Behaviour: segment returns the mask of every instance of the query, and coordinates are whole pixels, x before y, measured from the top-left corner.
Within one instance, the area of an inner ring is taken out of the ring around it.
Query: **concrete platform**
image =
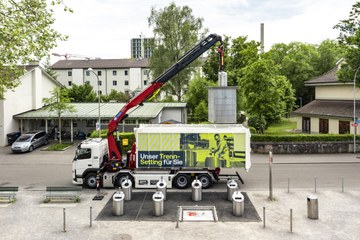
[[[97,221],[172,221],[176,221],[178,206],[215,206],[217,211],[218,221],[227,222],[231,221],[236,222],[259,222],[261,220],[255,208],[246,192],[241,192],[244,196],[244,213],[241,217],[237,217],[232,214],[232,202],[227,200],[227,192],[202,192],[202,201],[196,202],[192,201],[190,191],[174,192],[167,192],[167,201],[164,201],[164,215],[158,217],[154,216],[154,204],[152,198],[154,191],[148,191],[144,192],[132,192],[132,200],[124,202],[124,216],[114,216],[112,213],[112,197],[109,200],[96,218]]]

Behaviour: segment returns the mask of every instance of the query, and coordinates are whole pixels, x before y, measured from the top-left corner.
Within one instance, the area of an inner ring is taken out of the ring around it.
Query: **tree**
[[[67,91],[68,92],[68,96],[71,100],[71,102],[79,102],[83,103],[88,102],[97,102],[98,99],[96,94],[91,85],[87,83],[80,85],[72,84],[71,88],[68,88]]]
[[[16,1],[12,0],[2,0],[0,3],[0,87],[0,99],[3,99],[6,90],[15,88],[19,83],[18,78],[24,74],[25,69],[17,66],[20,64],[25,64],[34,61],[38,61],[42,58],[47,55],[50,50],[55,47],[58,40],[66,40],[66,37],[55,31],[52,27],[54,22],[53,13],[53,9],[54,5],[62,4],[62,0],[51,1],[52,7],[49,7],[46,0],[20,0]],[[65,7],[64,11],[73,11]]]
[[[110,94],[106,95],[101,95],[101,100],[102,98],[103,102],[115,101],[118,102],[127,102],[129,101],[131,97],[129,93],[125,93],[118,91],[114,90],[116,89],[111,89],[111,90]]]
[[[43,64],[44,69],[46,73],[54,79],[57,79],[57,74],[55,70],[51,68],[50,58],[51,57],[47,56],[45,62]]]
[[[211,81],[209,81],[202,77],[198,74],[197,73],[189,84],[189,88],[187,92],[186,93],[186,97],[187,107],[189,111],[190,115],[196,117],[196,115],[200,116],[200,111],[206,111],[207,113],[208,105],[208,87],[216,86],[216,84]],[[203,105],[196,110],[201,101]],[[206,120],[208,117],[206,113],[206,115]],[[204,122],[204,119],[200,120]]]
[[[55,87],[51,92],[51,97],[42,99],[44,104],[45,104],[46,108],[48,108],[50,112],[55,112],[57,116],[58,120],[59,128],[60,135],[59,133],[59,143],[62,144],[61,133],[62,132],[61,117],[64,112],[74,112],[76,111],[73,105],[70,105],[71,99],[69,98],[67,90],[65,88]]]
[[[347,81],[351,81],[354,79],[356,72],[360,66],[360,26],[359,22],[360,14],[360,2],[356,2],[353,6],[349,14],[349,18],[341,21],[333,28],[341,30],[338,39],[338,40],[341,45],[345,50],[344,56],[345,60],[345,63],[341,65],[341,69],[337,73],[340,81],[346,82]],[[359,86],[360,74],[357,74],[355,79],[357,87]]]
[[[194,17],[192,14],[192,10],[188,6],[178,7],[173,3],[163,9],[157,10],[152,6],[150,17],[148,19],[149,26],[154,28],[153,29],[155,39],[152,56],[151,55],[149,66],[153,76],[156,78],[177,61],[192,47],[202,38],[204,32],[201,32],[203,19]],[[167,94],[176,96],[177,101],[181,101],[184,93],[186,91],[191,74],[196,66],[199,66],[199,61],[196,61],[172,78],[173,79],[164,86],[163,89]]]
[[[278,122],[285,113],[290,109],[292,109],[291,105],[294,101],[293,94],[291,91],[291,86],[285,76],[277,75],[277,70],[274,62],[265,59],[261,59],[243,68],[243,74],[240,80],[241,91],[243,91],[243,95],[245,98],[245,110],[250,116],[255,118],[254,122],[257,125],[252,127],[260,126],[257,130],[265,124],[265,129],[273,123]],[[291,95],[285,98],[285,94]]]

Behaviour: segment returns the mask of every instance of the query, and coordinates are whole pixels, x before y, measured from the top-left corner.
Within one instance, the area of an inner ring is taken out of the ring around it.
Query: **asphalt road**
[[[315,180],[317,189],[324,189],[331,190],[342,189],[342,182],[344,182],[345,189],[358,189],[360,185],[360,160],[356,154],[313,154],[309,155],[274,155],[272,167],[273,185],[273,189],[284,189],[286,192],[289,184],[290,189],[315,189]],[[47,186],[72,186],[71,175],[72,161],[75,151],[75,146],[65,151],[42,151],[41,148],[30,153],[16,154],[11,153],[10,147],[0,147],[0,186],[9,185],[20,186],[30,190],[42,190]],[[245,190],[265,190],[269,189],[269,158],[267,155],[253,154],[251,158],[252,160],[252,166],[249,172],[246,172],[242,169],[238,170],[246,184],[239,186]],[[225,186],[225,182],[214,185],[214,189],[223,189]],[[225,169],[224,173],[234,173],[235,169]]]

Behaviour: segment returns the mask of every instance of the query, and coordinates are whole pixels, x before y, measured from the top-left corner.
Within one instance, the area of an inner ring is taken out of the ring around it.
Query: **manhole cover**
[[[126,234],[120,234],[115,236],[114,236],[113,240],[131,240],[132,238],[130,235]]]

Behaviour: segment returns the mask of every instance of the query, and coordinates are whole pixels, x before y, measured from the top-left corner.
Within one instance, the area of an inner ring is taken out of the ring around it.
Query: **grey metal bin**
[[[124,213],[124,198],[125,196],[123,192],[122,191],[118,191],[113,194],[113,215],[118,216],[122,216]]]
[[[164,213],[164,196],[162,192],[158,191],[154,193],[152,199],[153,197],[154,207],[154,215],[157,216],[162,216]]]
[[[131,200],[132,190],[132,184],[131,180],[127,179],[126,180],[122,182],[121,186],[125,196],[125,200],[127,201]]]
[[[200,180],[196,179],[192,182],[192,200],[195,201],[201,201],[202,199],[202,184]]]
[[[238,216],[239,216],[243,215],[244,211],[244,198],[243,194],[239,191],[235,191],[232,196],[233,206],[233,215]]]
[[[228,179],[227,186],[227,194],[228,198],[227,196],[228,201],[232,201],[232,196],[234,192],[238,189],[238,185],[236,181],[231,179],[229,181]]]
[[[156,190],[162,192],[164,196],[164,201],[166,201],[167,189],[167,185],[165,181],[161,178],[161,180],[157,182],[156,186]]]
[[[311,195],[310,194],[307,198],[307,210],[308,218],[311,219],[318,219],[319,217],[318,203],[318,199],[317,196]]]

